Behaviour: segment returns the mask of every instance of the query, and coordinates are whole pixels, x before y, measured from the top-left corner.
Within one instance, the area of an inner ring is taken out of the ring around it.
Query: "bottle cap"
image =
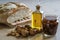
[[[40,5],[37,5],[36,8],[38,11],[40,9]]]

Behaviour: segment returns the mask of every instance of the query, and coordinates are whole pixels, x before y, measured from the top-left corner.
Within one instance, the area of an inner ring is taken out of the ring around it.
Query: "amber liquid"
[[[41,13],[33,12],[32,15],[32,28],[42,29],[42,14]]]

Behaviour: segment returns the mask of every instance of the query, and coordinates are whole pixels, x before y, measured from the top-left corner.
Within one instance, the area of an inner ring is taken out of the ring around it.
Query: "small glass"
[[[44,38],[52,37],[55,36],[55,35],[57,31],[58,23],[58,19],[56,18],[59,18],[55,15],[45,15],[45,17],[43,17],[43,26]]]

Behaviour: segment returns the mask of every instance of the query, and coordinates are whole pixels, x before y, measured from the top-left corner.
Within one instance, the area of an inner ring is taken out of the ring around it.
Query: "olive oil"
[[[42,13],[39,11],[40,7],[38,4],[36,7],[36,12],[35,10],[32,14],[32,28],[36,28],[40,30],[41,28],[42,30]]]

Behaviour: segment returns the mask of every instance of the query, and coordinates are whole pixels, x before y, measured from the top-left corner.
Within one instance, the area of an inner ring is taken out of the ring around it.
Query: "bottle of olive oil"
[[[42,30],[42,13],[40,11],[40,6],[38,4],[36,7],[36,12],[35,10],[32,14],[32,28],[36,28],[40,30],[41,28]]]

